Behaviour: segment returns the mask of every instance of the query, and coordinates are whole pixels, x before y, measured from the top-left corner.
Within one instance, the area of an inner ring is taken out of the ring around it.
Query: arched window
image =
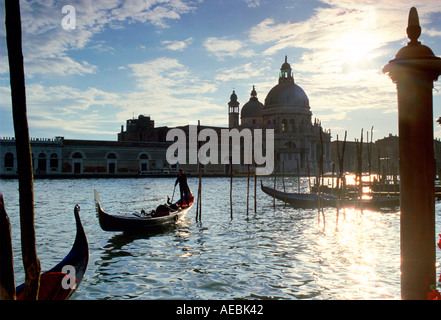
[[[116,167],[116,161],[117,157],[115,153],[110,153],[107,155],[107,159],[108,173],[111,174],[115,174],[117,170]]]
[[[5,171],[13,171],[14,165],[14,155],[11,153],[9,152],[5,154],[4,159],[4,167]]]
[[[140,161],[139,164],[139,169],[141,173],[146,173],[149,169],[149,158],[148,154],[144,153],[139,156]]]
[[[296,148],[296,144],[293,142],[291,141],[289,141],[285,143],[284,146],[285,149],[291,149]]]
[[[83,156],[80,152],[76,152],[72,155],[73,163],[73,172],[76,174],[82,173],[83,160]]]
[[[52,171],[56,171],[58,168],[58,155],[56,153],[52,153],[50,156],[50,167]]]
[[[37,169],[37,173],[46,173],[46,169],[47,163],[46,154],[42,153],[41,152],[38,156],[38,160],[37,165],[38,163]]]
[[[287,132],[288,128],[287,126],[288,124],[286,119],[283,119],[282,122],[282,129],[281,127],[282,132]]]
[[[295,123],[294,119],[291,119],[290,122],[290,132],[295,132]]]

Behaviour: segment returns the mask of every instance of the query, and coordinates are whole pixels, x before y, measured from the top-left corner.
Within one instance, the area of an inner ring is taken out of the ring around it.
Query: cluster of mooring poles
[[[198,159],[198,184],[196,214],[196,221],[201,221],[202,217],[201,218],[202,206],[202,165]],[[229,160],[229,165],[230,187],[230,215],[231,221],[233,218],[233,167],[232,158],[230,155]],[[250,163],[247,166],[247,196],[246,194],[247,207],[246,211],[248,216],[250,209],[249,203],[250,193],[251,168]],[[254,169],[254,212],[257,213],[257,176]],[[198,135],[200,130],[200,120],[198,120]],[[253,167],[256,168],[256,166]]]
[[[230,173],[230,219],[233,220],[233,178],[234,174],[233,173],[233,169],[232,158],[230,157],[229,167]],[[247,185],[246,202],[247,202],[246,209],[247,217],[248,219],[250,209],[249,200],[250,196],[250,192],[251,170],[252,172],[250,163],[247,166]],[[256,214],[257,210],[257,176],[254,169],[254,211]],[[253,167],[256,168],[256,166]]]
[[[431,285],[436,285],[436,271],[434,193],[434,180],[435,172],[433,142],[433,101],[432,94],[433,84],[441,73],[441,59],[435,56],[430,48],[421,44],[418,40],[421,32],[417,10],[413,6],[409,13],[407,32],[410,42],[398,52],[393,60],[383,67],[383,71],[396,83],[398,100],[400,189],[400,199],[401,219],[400,223],[401,273],[401,299],[426,299]]]
[[[343,141],[342,152],[340,156],[340,149],[338,135],[337,136],[337,146],[338,168],[338,172],[336,184],[337,192],[337,202],[336,223],[336,228],[338,228],[338,226],[340,211],[341,204],[344,197],[344,189],[345,185],[344,170],[343,168],[344,164],[344,158],[345,150],[347,135],[347,131],[345,131],[345,135]]]

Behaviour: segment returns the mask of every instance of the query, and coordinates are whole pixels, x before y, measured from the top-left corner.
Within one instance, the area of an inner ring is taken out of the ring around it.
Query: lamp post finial
[[[421,34],[421,27],[419,23],[419,19],[417,9],[414,7],[412,7],[409,12],[408,25],[406,32],[407,31],[408,38],[411,40],[409,44],[410,45],[417,45],[421,43],[417,40]]]

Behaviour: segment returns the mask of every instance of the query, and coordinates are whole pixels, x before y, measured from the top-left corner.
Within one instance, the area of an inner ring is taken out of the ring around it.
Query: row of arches
[[[62,157],[55,153],[45,154],[47,153],[39,153],[37,157],[32,153],[32,158],[34,173],[38,174],[57,173],[61,173],[62,161]],[[87,159],[85,155],[82,151],[76,151],[70,154],[68,163],[71,163],[71,169],[73,173],[84,173],[84,163]],[[141,153],[138,157],[139,165],[139,172],[147,172],[152,169],[154,170],[156,166],[156,161],[152,160],[149,154],[145,153]],[[12,152],[8,152],[4,155],[3,162],[3,172],[15,173],[17,169],[16,157]],[[113,174],[117,173],[118,155],[114,152],[108,152],[104,158],[107,163],[106,169],[109,174]]]
[[[114,152],[108,152],[104,158],[107,161],[106,166],[107,173],[112,174],[116,174],[118,171],[118,160],[119,156]],[[73,173],[83,173],[84,169],[84,159],[87,159],[81,151],[77,151],[72,154],[72,159]],[[151,168],[155,166],[150,157],[147,153],[142,153],[138,155],[139,167],[139,172],[143,173],[144,172],[148,172]]]
[[[51,153],[49,156],[45,153],[40,153],[36,158],[33,153],[32,156],[33,167],[36,173],[45,173],[49,171],[54,172],[58,172],[60,166],[59,162],[60,156],[56,153]],[[14,172],[16,167],[14,154],[8,151],[4,156],[4,172]]]
[[[302,118],[300,119],[282,119],[282,121],[278,123],[276,119],[268,119],[266,124],[267,128],[271,128],[275,129],[276,132],[289,133],[305,132],[309,132],[310,130],[311,125],[307,118]]]

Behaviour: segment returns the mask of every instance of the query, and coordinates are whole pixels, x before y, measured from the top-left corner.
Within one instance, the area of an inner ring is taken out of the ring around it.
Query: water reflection
[[[93,189],[97,189],[107,211],[121,214],[155,206],[166,199],[168,188],[172,193],[173,179],[123,179],[35,181],[36,200],[46,198],[36,208],[38,252],[44,270],[52,265],[69,250],[74,236],[74,228],[67,221],[73,220],[71,211],[76,203],[80,203],[82,220],[88,237],[90,249],[90,263],[85,278],[73,299],[400,299],[399,212],[346,209],[337,212],[336,208],[325,208],[319,224],[317,210],[294,209],[278,201],[273,209],[273,200],[258,189],[258,212],[253,209],[246,215],[246,178],[234,178],[233,220],[229,210],[229,180],[222,178],[205,178],[203,184],[201,221],[195,222],[195,208],[191,209],[184,221],[162,233],[131,235],[101,231],[96,217],[93,200]],[[23,274],[20,256],[19,225],[17,184],[12,181],[2,181],[2,189],[13,229],[16,281]],[[436,233],[441,233],[441,207],[436,205]],[[297,178],[286,178],[286,186],[297,191]],[[193,190],[197,190],[197,179],[191,177],[188,182]],[[302,182],[302,188],[307,188],[308,182],[305,178]],[[272,186],[272,180],[266,178],[266,183]]]

